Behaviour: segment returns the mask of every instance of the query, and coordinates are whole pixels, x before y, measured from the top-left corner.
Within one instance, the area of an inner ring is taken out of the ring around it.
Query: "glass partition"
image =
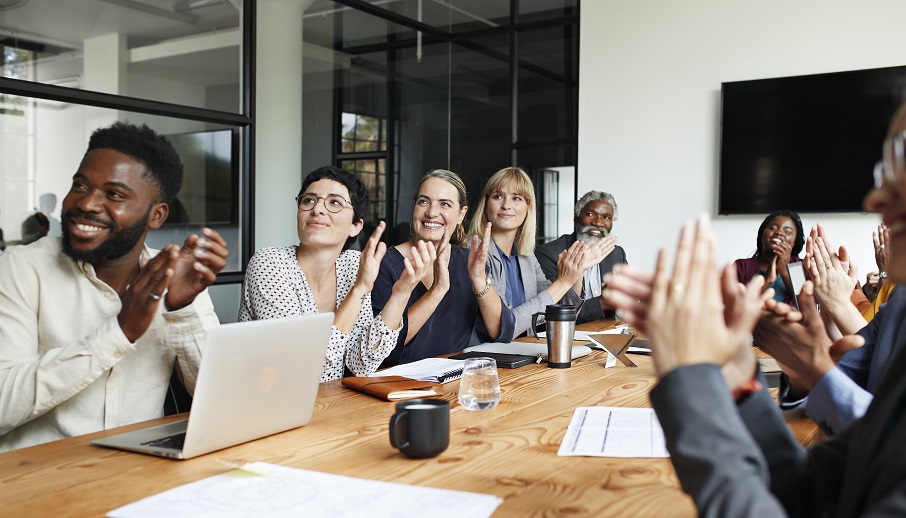
[[[3,144],[0,166],[0,225],[7,248],[34,239],[28,222],[40,211],[50,222],[49,235],[61,235],[61,204],[69,189],[74,174],[83,158],[89,137],[94,130],[120,120],[147,125],[170,139],[185,164],[183,188],[170,208],[170,214],[163,228],[149,232],[147,245],[158,249],[169,243],[181,244],[190,233],[198,233],[204,225],[219,231],[228,242],[230,253],[225,272],[241,270],[242,218],[241,164],[242,154],[240,127],[108,109],[41,99],[6,95],[4,105],[9,107],[0,113],[0,140]]]
[[[242,56],[242,22],[243,0],[104,0],[84,1],[28,0],[0,8],[0,46],[3,50],[2,77],[18,78],[47,84],[237,113],[241,112]]]
[[[538,212],[541,224],[550,213],[551,228],[557,227],[556,206],[564,195],[572,196],[572,181],[568,192],[542,186],[554,182],[542,171],[561,167],[573,175],[576,157],[577,99],[578,0],[521,0],[515,3],[480,0],[384,0],[372,2],[367,13],[330,0],[316,0],[303,14],[303,174],[329,162],[355,172],[368,187],[375,204],[369,217],[388,221],[387,241],[401,242],[409,237],[413,192],[421,175],[433,168],[451,169],[462,176],[470,193],[470,205],[474,206],[486,179],[503,166],[523,165],[536,180],[539,200],[550,209]],[[518,5],[518,12],[510,13],[511,5]]]

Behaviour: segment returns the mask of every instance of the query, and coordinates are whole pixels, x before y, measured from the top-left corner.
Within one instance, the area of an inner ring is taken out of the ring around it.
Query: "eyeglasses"
[[[324,200],[324,205],[327,211],[333,213],[337,213],[346,208],[351,208],[351,202],[345,199],[341,196],[337,194],[332,194],[325,197],[321,197],[310,194],[306,194],[296,197],[297,206],[300,211],[310,211],[316,206],[319,200]]]
[[[880,188],[885,185],[892,186],[897,185],[904,175],[904,171],[906,171],[906,131],[905,131],[887,138],[884,143],[883,150],[883,158],[875,165],[874,172],[874,184],[875,188]]]

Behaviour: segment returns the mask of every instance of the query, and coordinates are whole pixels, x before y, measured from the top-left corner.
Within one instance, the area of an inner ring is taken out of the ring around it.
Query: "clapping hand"
[[[720,278],[716,273],[717,254],[715,240],[707,218],[703,216],[694,224],[687,223],[681,233],[672,275],[668,273],[667,254],[663,250],[659,253],[656,272],[653,281],[646,331],[653,345],[653,361],[660,377],[680,366],[702,363],[711,363],[721,366],[747,353],[738,351],[747,344],[738,337],[747,335],[754,325],[763,304],[760,279],[753,279],[742,292],[728,287],[732,275],[725,269],[723,287]],[[731,312],[725,315],[724,295],[734,294]]]
[[[486,264],[491,236],[491,231],[492,225],[489,221],[484,230],[483,238],[479,239],[476,235],[471,238],[469,247],[468,266],[469,276],[472,282],[473,291],[481,294],[489,282],[486,271]]]
[[[759,320],[755,328],[754,337],[758,346],[777,360],[789,375],[797,378],[809,389],[828,371],[833,368],[835,361],[846,351],[862,345],[863,341],[861,337],[854,335],[846,336],[834,343],[830,339],[816,308],[813,281],[807,281],[803,287],[798,299],[801,310],[795,310],[786,304],[770,300],[764,304],[767,310]]]
[[[430,290],[446,293],[450,286],[449,265],[451,254],[451,247],[449,243],[449,236],[445,230],[441,242],[435,247],[433,266],[433,283]]]
[[[889,261],[889,251],[888,247],[889,239],[889,229],[884,225],[882,224],[878,226],[877,231],[872,234],[876,261],[879,273],[882,272],[887,272]]]
[[[845,248],[840,247],[838,254],[833,253],[823,228],[819,225],[812,229],[806,243],[806,256],[805,263],[814,286],[815,296],[822,305],[833,308],[850,303],[850,297],[856,282],[850,275],[851,266]]]
[[[121,296],[122,307],[118,316],[118,322],[124,334],[130,342],[135,342],[145,333],[156,315],[162,294],[165,293],[174,276],[174,267],[179,257],[179,248],[175,245],[168,245],[153,258],[143,261],[140,269]]]
[[[557,266],[558,272],[558,278],[571,286],[575,285],[583,277],[585,269],[584,265],[588,247],[585,243],[577,240],[567,249],[562,251],[558,256]]]
[[[386,223],[381,220],[367,241],[361,253],[359,266],[356,280],[356,284],[363,295],[372,291],[375,280],[379,272],[381,262],[387,250],[386,244],[380,241],[380,239],[386,227]]]
[[[195,234],[190,235],[179,250],[177,257],[172,265],[173,274],[165,300],[167,309],[173,311],[183,308],[194,301],[195,297],[215,281],[216,275],[224,268],[228,254],[226,241],[215,230],[208,228],[202,228],[203,238]]]
[[[410,250],[412,259],[404,258],[404,269],[400,277],[393,285],[393,291],[406,294],[410,294],[415,288],[425,277],[430,270],[435,267],[437,260],[437,254],[436,247],[425,241],[419,240],[416,246],[412,246]],[[449,258],[449,253],[447,253],[447,261]]]
[[[590,244],[586,243],[585,263],[582,265],[583,271],[599,264],[615,249],[617,241],[617,236],[611,234]]]

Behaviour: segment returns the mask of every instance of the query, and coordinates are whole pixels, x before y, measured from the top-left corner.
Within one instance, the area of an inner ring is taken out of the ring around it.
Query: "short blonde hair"
[[[527,206],[526,218],[518,230],[514,242],[516,255],[530,255],[534,253],[536,234],[536,208],[534,187],[530,178],[523,169],[516,167],[507,167],[496,172],[488,181],[479,199],[470,227],[470,233],[481,237],[488,222],[486,211],[488,197],[493,193],[501,190],[506,187],[525,198]]]

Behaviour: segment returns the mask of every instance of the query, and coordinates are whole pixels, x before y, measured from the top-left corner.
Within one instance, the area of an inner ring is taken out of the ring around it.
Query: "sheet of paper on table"
[[[575,411],[559,450],[558,456],[586,456],[632,458],[668,458],[664,435],[653,409],[609,407],[578,407]]]
[[[501,498],[490,495],[415,486],[361,479],[293,468],[260,462],[255,462],[238,469],[181,486],[110,511],[107,516],[113,518],[157,517],[214,517],[223,518],[255,516],[280,517],[321,516],[341,517],[398,518],[402,516],[420,516],[460,518],[467,516],[489,517],[502,502]]]

